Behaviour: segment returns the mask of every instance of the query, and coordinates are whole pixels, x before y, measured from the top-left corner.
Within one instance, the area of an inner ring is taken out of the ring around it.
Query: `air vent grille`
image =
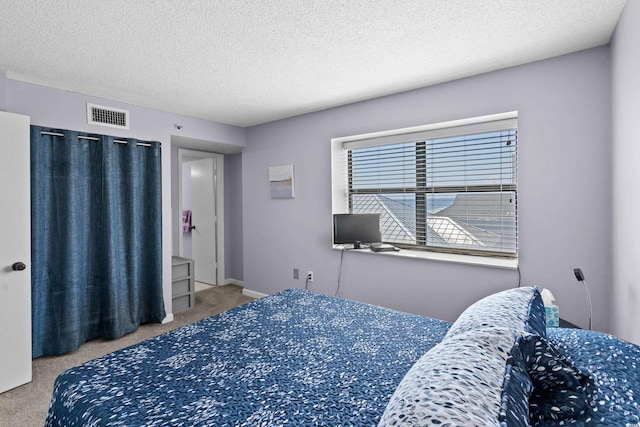
[[[92,104],[87,104],[87,118],[88,124],[119,128],[122,129],[129,129],[129,111],[120,109]]]

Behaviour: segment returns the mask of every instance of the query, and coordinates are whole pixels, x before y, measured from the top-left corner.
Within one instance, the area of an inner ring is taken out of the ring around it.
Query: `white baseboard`
[[[242,294],[249,297],[258,299],[261,298],[268,296],[267,294],[262,293],[244,288],[244,283],[243,281],[231,278],[227,278],[226,280],[225,278],[225,285],[235,285],[243,287]]]
[[[239,286],[244,287],[244,283],[243,281],[231,278],[226,278],[224,284],[227,285],[235,285]]]
[[[168,313],[164,319],[163,319],[161,323],[164,324],[171,322],[174,320],[174,316],[173,313]]]
[[[243,288],[242,294],[246,296],[259,299],[262,298],[266,297],[269,295],[255,291],[250,290]]]

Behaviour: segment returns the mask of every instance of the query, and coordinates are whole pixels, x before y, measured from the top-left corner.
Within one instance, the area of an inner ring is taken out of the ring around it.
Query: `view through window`
[[[503,122],[491,122],[484,131],[482,124],[471,127],[465,126],[414,135],[408,142],[405,135],[399,135],[396,143],[393,137],[344,144],[348,158],[348,199],[350,213],[379,213],[383,241],[403,247],[479,255],[517,257],[517,127],[514,119]]]

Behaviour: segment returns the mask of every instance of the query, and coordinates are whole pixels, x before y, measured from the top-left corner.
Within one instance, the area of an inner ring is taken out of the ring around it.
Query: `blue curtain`
[[[33,358],[49,354],[60,354],[74,350],[87,340],[98,337],[117,338],[135,330],[143,322],[161,322],[165,316],[162,287],[161,178],[160,143],[31,126],[32,269],[32,340]]]

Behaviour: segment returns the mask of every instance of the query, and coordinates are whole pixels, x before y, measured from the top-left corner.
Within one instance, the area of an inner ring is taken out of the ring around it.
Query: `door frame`
[[[215,192],[215,201],[216,205],[215,210],[216,221],[215,225],[216,241],[216,279],[217,285],[225,285],[225,271],[224,248],[225,248],[224,229],[224,155],[216,153],[201,151],[178,148],[178,215],[176,215],[177,224],[173,225],[178,227],[179,256],[183,256],[183,243],[182,222],[183,200],[182,178],[184,158],[207,159],[215,159],[215,167],[212,185]]]

